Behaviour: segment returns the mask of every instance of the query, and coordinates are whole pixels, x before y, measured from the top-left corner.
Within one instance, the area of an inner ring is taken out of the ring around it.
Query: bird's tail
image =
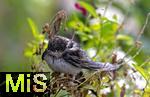
[[[89,62],[88,69],[98,70],[101,69],[103,71],[113,71],[119,69],[121,66],[121,64],[117,64],[116,62],[116,64],[112,64],[107,62],[108,63],[99,62],[95,62],[91,60],[89,60],[88,64]]]

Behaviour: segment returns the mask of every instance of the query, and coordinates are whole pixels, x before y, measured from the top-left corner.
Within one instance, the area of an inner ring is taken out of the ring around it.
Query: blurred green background
[[[29,71],[30,65],[28,64],[30,60],[23,56],[24,50],[27,46],[27,42],[31,41],[33,38],[31,31],[31,29],[27,21],[27,18],[31,18],[36,24],[40,32],[44,23],[49,22],[57,11],[61,9],[65,9],[69,13],[71,13],[75,11],[78,11],[74,6],[77,1],[78,0],[0,0],[0,71],[13,71],[11,72],[18,71]],[[106,13],[112,12],[110,13],[116,12],[115,15],[120,15],[120,19],[123,19],[123,16],[125,16],[127,11],[129,11],[129,17],[126,23],[125,27],[127,31],[126,32],[130,33],[134,38],[139,31],[140,31],[145,22],[147,14],[150,12],[150,0],[117,0],[113,2],[111,6],[116,9],[115,10],[115,11],[111,10]],[[143,49],[146,55],[150,55],[150,23],[149,21],[144,32],[141,39],[144,45],[144,49]],[[101,7],[105,8],[105,5],[109,2],[111,1],[107,0],[96,0],[93,2],[98,2],[97,4]],[[83,1],[91,2],[94,0],[84,0]]]

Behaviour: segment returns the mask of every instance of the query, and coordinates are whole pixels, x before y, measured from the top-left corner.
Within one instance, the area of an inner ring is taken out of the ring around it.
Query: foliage
[[[64,83],[62,84],[66,87],[65,90],[60,88],[59,86],[57,87],[52,87],[52,90],[55,91],[53,95],[55,97],[59,97],[65,94],[68,95],[91,97],[94,95],[98,97],[130,97],[128,96],[138,97],[142,96],[145,97],[149,97],[150,95],[150,85],[149,81],[150,77],[150,69],[144,67],[148,67],[149,63],[148,64],[149,59],[141,62],[140,60],[144,54],[141,50],[142,46],[137,46],[140,45],[136,43],[132,37],[121,30],[121,26],[123,26],[122,24],[118,24],[117,19],[117,15],[114,15],[114,20],[111,20],[108,18],[103,14],[98,14],[97,15],[96,10],[93,6],[88,3],[81,1],[78,3],[83,7],[85,8],[88,13],[89,14],[85,16],[78,13],[73,13],[69,18],[67,21],[67,28],[70,31],[74,30],[75,36],[79,38],[80,42],[82,48],[87,51],[89,55],[93,60],[98,61],[114,63],[114,55],[116,55],[117,59],[122,57],[125,61],[122,68],[114,72],[103,72],[99,71],[95,72],[89,74],[89,72],[85,72],[85,80],[79,84],[74,84],[72,87],[69,83],[71,82],[66,79],[57,82],[57,86],[58,85]],[[35,66],[35,68],[39,68],[39,65],[44,65],[47,63],[41,63],[41,55],[37,56],[33,55],[33,53],[37,52],[38,49],[39,51],[40,44],[44,42],[46,44],[45,42],[46,40],[44,36],[38,32],[36,25],[30,18],[28,18],[28,22],[31,28],[32,32],[32,33],[35,39],[29,43],[24,54],[27,57],[32,60],[31,64]],[[143,84],[144,87],[140,88],[138,84]],[[47,45],[44,45],[41,52],[43,52],[43,51]],[[56,83],[52,82],[49,84],[52,85],[56,84]],[[138,83],[137,81],[141,81],[143,83]],[[120,53],[125,55],[121,56]],[[62,28],[62,32],[66,32],[63,30]],[[71,86],[67,86],[68,83]],[[91,93],[87,92],[91,90]],[[41,70],[44,71],[45,69]],[[55,78],[58,79],[59,77]],[[67,97],[69,96],[64,96]]]

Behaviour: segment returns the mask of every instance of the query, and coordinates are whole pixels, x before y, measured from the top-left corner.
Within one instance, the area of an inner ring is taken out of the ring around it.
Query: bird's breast
[[[78,74],[81,70],[82,69],[78,68],[67,62],[62,58],[55,58],[51,56],[47,56],[49,55],[45,56],[45,58],[44,58],[47,63],[52,70],[56,72],[65,73],[74,75]]]

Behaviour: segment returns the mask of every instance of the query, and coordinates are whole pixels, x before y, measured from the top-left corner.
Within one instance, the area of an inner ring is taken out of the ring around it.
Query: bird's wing
[[[118,69],[119,67],[118,65],[109,63],[95,62],[88,58],[86,54],[83,50],[79,49],[71,49],[73,50],[68,50],[63,53],[63,55],[62,55],[65,61],[68,62],[72,65],[79,68],[94,70],[102,69],[104,71],[110,71]]]

